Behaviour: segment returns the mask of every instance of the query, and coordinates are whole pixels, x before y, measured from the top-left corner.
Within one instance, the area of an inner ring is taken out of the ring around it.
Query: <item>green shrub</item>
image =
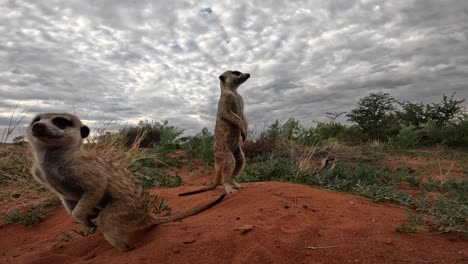
[[[314,130],[314,135],[317,141],[322,141],[326,140],[330,138],[335,138],[339,139],[343,138],[346,131],[347,130],[345,126],[337,123],[320,123]]]
[[[428,204],[424,210],[433,216],[435,221],[434,225],[436,229],[440,232],[456,232],[461,234],[468,239],[468,204],[462,202],[456,199],[450,199],[443,197],[432,201]]]
[[[389,139],[389,142],[391,146],[395,147],[404,148],[413,147],[417,145],[420,139],[420,133],[415,126],[404,126],[399,130],[398,134],[394,137]]]
[[[351,144],[359,144],[366,141],[367,140],[367,136],[361,128],[357,125],[350,125],[352,126],[347,126],[345,131],[344,132],[341,136],[340,140],[346,143]]]
[[[183,134],[184,130],[182,129],[177,128],[173,126],[168,126],[166,121],[165,123],[164,121],[163,125],[159,127],[160,133],[159,140],[159,144],[153,146],[157,152],[165,155],[166,154],[170,152],[180,148],[180,143],[177,139]]]
[[[267,156],[260,161],[257,158],[257,162],[252,162],[248,163],[245,169],[244,174],[240,179],[243,182],[251,182],[274,181],[291,181],[295,182],[294,177],[296,174],[296,167],[290,158],[280,157]]]
[[[170,176],[167,172],[160,168],[162,166],[152,159],[146,158],[148,159],[139,159],[136,163],[129,167],[129,169],[142,185],[146,189],[153,187],[166,188],[178,187],[182,185],[182,178],[179,176]]]
[[[443,126],[439,126],[431,122],[427,123],[423,131],[425,138],[425,143],[428,145],[439,144],[447,146],[459,146],[468,147],[468,119],[464,119],[456,123],[451,123]]]
[[[183,145],[183,149],[186,150],[187,154],[189,158],[197,158],[203,160],[207,164],[213,164],[214,162],[213,145],[214,147],[214,138],[213,134],[209,132],[207,128],[203,128],[201,132],[192,137],[188,137]]]
[[[247,159],[251,159],[256,157],[259,156],[263,156],[274,153],[276,148],[278,147],[279,139],[275,139],[271,137],[268,137],[264,135],[260,135],[259,139],[254,140],[250,140],[250,139],[245,142],[244,141],[243,150],[244,154]]]
[[[136,143],[138,143],[138,147],[142,147],[146,148],[155,147],[159,145],[163,145],[162,148],[169,146],[167,145],[173,146],[176,144],[176,140],[183,132],[183,130],[173,126],[169,126],[168,121],[163,121],[162,123],[156,122],[140,121],[137,126],[128,125],[122,128],[116,133],[112,133],[108,132],[98,137],[98,141],[112,140],[112,136],[113,137],[117,136],[122,138],[123,143],[127,148],[132,147]]]

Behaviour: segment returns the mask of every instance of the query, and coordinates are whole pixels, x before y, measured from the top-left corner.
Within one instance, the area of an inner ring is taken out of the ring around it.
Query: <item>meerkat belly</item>
[[[215,129],[215,144],[218,148],[220,147],[224,148],[226,147],[230,149],[231,150],[236,150],[238,147],[241,133],[239,128],[227,122],[219,122]]]

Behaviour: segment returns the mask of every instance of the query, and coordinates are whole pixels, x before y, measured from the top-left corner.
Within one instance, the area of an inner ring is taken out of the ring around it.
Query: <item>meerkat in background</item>
[[[221,95],[219,100],[214,135],[214,149],[215,169],[216,177],[215,182],[212,186],[190,192],[179,194],[181,196],[189,195],[215,189],[220,183],[221,179],[226,193],[230,194],[243,187],[236,182],[235,178],[241,174],[245,165],[245,158],[241,146],[241,140],[245,141],[247,134],[247,122],[244,113],[244,105],[242,97],[237,91],[238,87],[250,78],[250,74],[237,71],[227,71],[219,76],[221,88]]]
[[[329,171],[335,170],[334,169],[336,165],[336,161],[337,161],[335,157],[333,156],[327,156],[321,160],[320,165],[319,171],[321,171],[327,168],[328,168]]]
[[[36,180],[46,186],[57,194],[68,212],[80,223],[89,227],[96,224],[107,240],[115,247],[122,251],[127,251],[135,247],[129,241],[132,234],[136,231],[147,228],[153,225],[175,221],[200,212],[213,206],[223,199],[224,195],[209,204],[172,216],[154,218],[148,214],[151,208],[147,193],[128,170],[118,167],[97,157],[92,156],[81,149],[82,140],[88,136],[91,131],[76,116],[68,114],[42,114],[35,117],[28,128],[27,137],[33,151],[35,161],[31,171]]]

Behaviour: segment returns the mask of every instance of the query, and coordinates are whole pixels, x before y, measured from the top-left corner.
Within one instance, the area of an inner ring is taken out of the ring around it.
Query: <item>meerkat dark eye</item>
[[[33,124],[40,121],[42,119],[38,116],[36,117],[32,120],[31,124]]]
[[[65,118],[61,117],[57,117],[53,119],[52,122],[54,125],[61,129],[66,129],[64,128],[69,127],[73,126],[72,122],[69,120]]]
[[[238,71],[233,71],[232,74],[238,76],[242,73]]]

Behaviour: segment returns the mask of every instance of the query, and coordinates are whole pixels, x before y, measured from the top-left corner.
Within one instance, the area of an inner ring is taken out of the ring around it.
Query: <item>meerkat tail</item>
[[[192,191],[178,194],[178,196],[187,196],[204,192],[208,191],[213,190],[220,184],[221,180],[221,174],[219,173],[218,172],[214,183],[212,186],[207,187]]]
[[[161,224],[166,223],[173,222],[199,213],[214,206],[220,202],[225,198],[226,194],[223,194],[220,196],[215,200],[207,204],[193,209],[188,211],[177,214],[171,216],[159,217],[151,217],[147,220],[149,220],[149,225]]]
[[[178,196],[187,196],[200,193],[208,191],[213,190],[217,187],[218,184],[214,185],[200,189],[194,191],[178,194]]]

